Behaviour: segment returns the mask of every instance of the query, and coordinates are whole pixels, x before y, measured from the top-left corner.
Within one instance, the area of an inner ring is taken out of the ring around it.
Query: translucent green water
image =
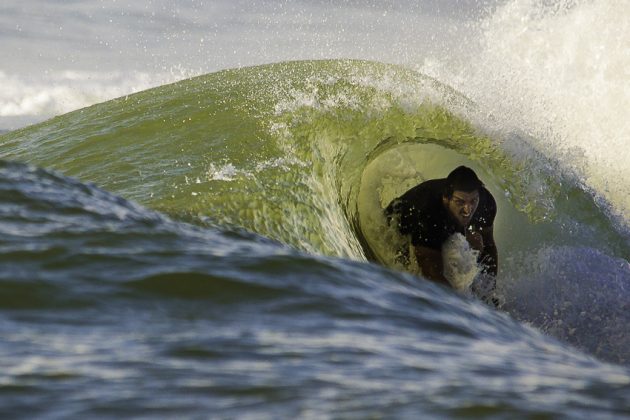
[[[558,174],[545,173],[546,163],[540,159],[530,166],[529,155],[503,152],[500,139],[491,138],[465,118],[474,114],[474,106],[451,90],[422,75],[402,68],[376,63],[349,61],[320,61],[287,63],[219,72],[93,106],[2,137],[2,157],[58,170],[159,210],[181,217],[199,218],[213,224],[240,226],[301,249],[324,254],[362,258],[363,253],[355,235],[358,227],[357,198],[364,167],[382,153],[403,143],[412,144],[435,143],[456,151],[485,170],[486,182],[507,198],[504,205],[527,216],[518,223],[535,223],[556,217],[559,206],[554,201],[576,193],[585,217],[595,219],[605,235],[612,234],[605,217],[588,196],[569,186],[558,185],[565,182]]]

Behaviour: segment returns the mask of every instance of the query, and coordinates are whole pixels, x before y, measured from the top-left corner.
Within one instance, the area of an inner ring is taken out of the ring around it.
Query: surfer
[[[453,235],[458,233],[465,237],[470,247],[478,252],[477,262],[481,268],[481,272],[488,274],[492,281],[490,289],[494,289],[496,275],[498,268],[498,254],[493,234],[493,225],[496,214],[496,202],[491,193],[486,189],[473,170],[464,166],[459,166],[450,173],[447,178],[428,180],[412,188],[401,196],[393,200],[385,210],[389,222],[394,221],[401,235],[409,235],[414,255],[423,276],[431,280],[450,285],[446,277],[443,259],[443,246]]]

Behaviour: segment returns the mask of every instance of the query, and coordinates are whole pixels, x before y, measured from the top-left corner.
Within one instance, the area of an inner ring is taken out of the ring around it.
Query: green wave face
[[[361,61],[317,61],[284,63],[219,72],[146,91],[67,114],[38,125],[1,136],[1,157],[55,169],[174,216],[220,226],[239,226],[309,252],[363,259],[370,253],[361,224],[361,212],[379,212],[361,202],[361,185],[372,185],[382,201],[384,184],[365,178],[380,173],[398,188],[388,192],[390,196],[416,181],[429,159],[433,168],[443,168],[445,177],[456,161],[473,165],[499,201],[500,225],[496,227],[499,245],[527,247],[544,238],[556,237],[564,222],[556,221],[551,232],[547,224],[563,211],[562,200],[570,200],[573,217],[588,219],[603,241],[627,249],[589,196],[566,184],[562,178],[539,172],[544,165],[529,165],[530,154],[505,152],[502,140],[486,136],[469,122],[475,106],[452,90],[423,75],[400,67]],[[387,167],[396,153],[403,159],[397,162],[411,171],[387,177]],[[447,154],[422,155],[427,143],[448,150]]]

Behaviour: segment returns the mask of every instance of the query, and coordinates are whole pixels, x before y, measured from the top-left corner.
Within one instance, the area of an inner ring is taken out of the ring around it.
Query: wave
[[[338,61],[291,62],[213,73],[89,107],[0,137],[1,157],[55,169],[180,220],[218,229],[243,229],[308,254],[365,261],[373,257],[361,214],[379,215],[361,202],[361,188],[373,172],[400,188],[412,180],[427,163],[422,156],[429,144],[442,150],[430,160],[436,171],[448,172],[455,159],[475,167],[500,203],[496,237],[502,259],[499,283],[506,303],[504,310],[598,356],[617,361],[627,360],[628,334],[622,330],[623,312],[606,313],[606,307],[622,307],[625,287],[630,283],[630,236],[601,198],[582,186],[580,179],[531,147],[534,139],[522,133],[495,134],[489,126],[478,125],[480,109],[463,95],[429,77],[402,67],[370,62],[342,60]],[[598,297],[597,325],[607,333],[597,345],[590,339],[594,328],[581,326],[573,311],[557,311],[568,302],[579,302],[578,314],[585,309],[590,291],[597,289],[598,278],[615,278],[615,290]],[[136,287],[161,292],[171,274],[147,272],[140,277]],[[552,256],[560,256],[571,275],[554,277],[558,282],[541,281],[561,267]],[[586,255],[592,263],[587,270],[577,269]],[[520,305],[520,298],[540,303],[534,308]],[[540,271],[522,268],[541,263]],[[188,293],[167,288],[166,293]],[[570,287],[571,283],[583,285],[578,289]],[[202,295],[214,292],[199,290]]]
[[[0,308],[81,308],[97,305],[104,299],[117,296],[122,297],[136,289],[157,292],[163,288],[166,278],[186,278],[176,283],[180,289],[171,290],[173,297],[195,283],[194,293],[198,296],[206,288],[219,288],[225,296],[227,288],[220,280],[229,278],[227,267],[246,264],[250,266],[269,264],[269,260],[295,254],[293,250],[246,232],[232,231],[229,235],[217,230],[209,230],[173,221],[162,215],[95,187],[53,172],[21,164],[0,161],[0,230],[3,238],[0,259],[4,268],[0,281],[3,290]],[[179,270],[175,267],[186,267],[189,273]]]

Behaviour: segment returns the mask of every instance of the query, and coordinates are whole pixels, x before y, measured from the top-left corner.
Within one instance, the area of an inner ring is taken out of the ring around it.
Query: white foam
[[[119,97],[184,78],[189,72],[175,70],[159,74],[152,74],[144,72],[96,72],[69,70],[64,70],[46,73],[42,78],[32,79],[19,74],[9,74],[0,70],[0,127],[10,129],[17,128],[25,123],[31,123],[38,122],[51,117],[100,102]]]
[[[477,251],[473,250],[464,236],[458,233],[456,233],[450,236],[447,241],[442,245],[443,269],[444,275],[454,289],[463,292],[469,291],[473,281],[479,272],[479,268],[477,264]]]
[[[245,171],[239,170],[231,163],[227,163],[221,166],[215,166],[214,164],[210,164],[206,172],[206,176],[208,180],[228,181],[232,181],[240,177],[252,177],[253,175]]]
[[[493,124],[499,123],[508,132],[514,128],[533,136],[536,148],[560,162],[564,168],[576,173],[582,182],[612,203],[617,213],[630,220],[630,152],[630,121],[627,117],[627,105],[630,101],[630,22],[627,18],[628,6],[627,0],[547,2],[532,0],[511,0],[478,25],[484,34],[480,42],[472,42],[456,52],[459,59],[446,65],[438,60],[426,60],[422,70],[455,87],[467,95],[494,117]]]

